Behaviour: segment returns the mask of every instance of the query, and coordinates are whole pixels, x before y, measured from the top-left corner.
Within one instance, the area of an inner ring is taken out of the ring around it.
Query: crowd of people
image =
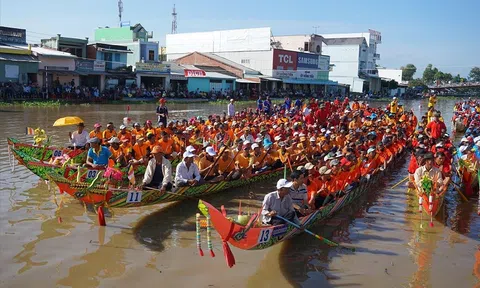
[[[247,178],[286,166],[291,172],[292,182],[279,183],[277,192],[265,198],[263,214],[265,223],[271,223],[276,213],[283,214],[282,197],[290,197],[296,209],[295,217],[291,215],[283,215],[291,220],[300,215],[304,215],[342,196],[343,191],[380,170],[384,170],[390,161],[407,146],[409,136],[414,134],[416,119],[412,111],[404,111],[396,98],[387,108],[374,108],[363,102],[344,100],[323,101],[313,98],[293,102],[287,97],[283,105],[269,106],[269,99],[258,98],[257,109],[234,111],[229,115],[213,115],[167,122],[168,112],[163,99],[156,111],[158,117],[156,125],[150,120],[132,125],[120,125],[117,130],[113,123],[107,123],[104,131],[101,123],[96,123],[88,134],[83,123],[78,124],[78,130],[69,135],[73,147],[85,147],[89,149],[86,165],[92,167],[147,165],[147,171],[139,186],[147,186],[165,192],[175,187],[190,186]],[[288,195],[284,196],[284,189],[289,189]]]

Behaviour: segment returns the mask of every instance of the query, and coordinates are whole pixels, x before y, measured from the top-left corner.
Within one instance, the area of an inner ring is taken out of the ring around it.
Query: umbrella
[[[68,116],[66,117],[65,117],[57,119],[53,125],[54,127],[63,126],[67,126],[76,125],[80,123],[84,123],[84,122],[81,118],[74,116]]]

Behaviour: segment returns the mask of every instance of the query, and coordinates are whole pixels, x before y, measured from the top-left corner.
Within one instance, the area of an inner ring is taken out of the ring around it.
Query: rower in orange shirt
[[[166,131],[162,131],[161,134],[161,139],[157,142],[160,144],[158,144],[162,149],[164,152],[164,156],[166,159],[170,159],[175,158],[178,154],[175,152],[174,149],[175,144],[173,138],[172,140]],[[173,154],[174,152],[176,153],[174,154]]]
[[[115,130],[114,131],[114,126],[112,122],[109,122],[107,125],[107,129],[103,131],[102,138],[105,144],[108,144],[108,141],[113,137],[117,137],[117,134]]]
[[[89,134],[90,139],[94,138],[95,137],[99,139],[102,141],[103,134],[101,130],[102,125],[100,123],[96,123],[95,125],[94,123],[94,130],[92,130]]]
[[[132,136],[130,132],[128,131],[126,126],[122,124],[119,128],[120,130],[117,135],[117,136],[120,140],[124,139],[128,139],[131,144],[132,142]]]
[[[138,123],[134,123],[134,129],[131,131],[132,139],[133,137],[132,142],[133,143],[135,142],[137,138],[145,136],[144,130],[142,129],[140,124],[137,122]]]
[[[134,164],[142,164],[147,163],[148,159],[148,153],[147,149],[149,149],[149,145],[145,143],[145,139],[143,136],[139,136],[136,140],[136,144],[132,146],[134,160],[132,158]]]
[[[378,155],[374,152],[376,152],[376,148],[370,147],[367,151],[367,158],[363,164],[361,171],[362,176],[365,176],[374,173],[374,172],[379,166],[379,160]]]

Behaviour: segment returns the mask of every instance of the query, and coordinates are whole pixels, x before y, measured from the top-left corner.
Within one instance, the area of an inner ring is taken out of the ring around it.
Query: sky
[[[437,0],[433,1],[412,0],[396,1],[359,0],[313,1],[256,1],[249,0],[235,1],[203,0],[123,0],[124,11],[122,19],[133,24],[140,23],[149,31],[154,31],[154,40],[165,45],[165,35],[171,32],[172,10],[174,3],[177,9],[178,33],[262,27],[271,27],[273,35],[311,34],[317,29],[317,34],[366,32],[370,29],[382,32],[382,43],[376,48],[382,59],[376,63],[389,68],[399,68],[409,63],[415,64],[418,69],[414,77],[421,77],[425,66],[430,63],[442,71],[466,77],[473,66],[480,66],[480,0],[454,1]],[[67,37],[93,38],[94,30],[99,27],[119,25],[117,4],[118,0],[50,0],[46,1],[30,0],[0,0],[0,25],[27,29],[27,41],[31,43],[39,43],[40,39],[54,37],[57,33]]]

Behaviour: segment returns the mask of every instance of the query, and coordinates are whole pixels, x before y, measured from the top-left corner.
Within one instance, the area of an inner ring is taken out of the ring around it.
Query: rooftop
[[[76,58],[78,57],[69,53],[56,50],[48,48],[42,47],[31,47],[32,52],[35,54],[39,54],[43,56],[52,57],[61,57],[72,58]]]
[[[325,38],[324,41],[327,45],[361,45],[364,41],[366,44],[366,41],[364,37],[356,37],[354,38]]]

